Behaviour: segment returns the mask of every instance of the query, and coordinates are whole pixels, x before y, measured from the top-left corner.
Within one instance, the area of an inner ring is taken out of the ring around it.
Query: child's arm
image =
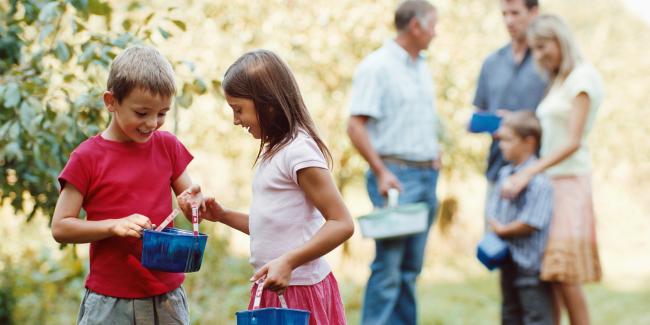
[[[222,207],[215,199],[214,197],[207,196],[205,197],[206,211],[202,216],[204,219],[215,222],[220,222],[227,225],[248,235],[250,235],[249,228],[249,215]]]
[[[56,241],[60,243],[86,243],[98,241],[116,235],[123,237],[130,236],[141,238],[142,234],[142,229],[152,229],[153,227],[148,217],[142,215],[136,214],[120,219],[112,219],[97,221],[82,220],[78,218],[80,210],[83,204],[84,196],[78,189],[68,182],[66,182],[57,203],[54,213],[51,227],[53,236]]]
[[[488,218],[489,230],[493,231],[500,238],[515,237],[529,236],[536,228],[529,225],[519,220],[516,220],[506,224],[502,224],[494,218]]]
[[[171,183],[172,188],[177,196],[177,200],[178,204],[188,221],[192,222],[192,217],[191,206],[193,205],[199,208],[199,213],[206,212],[206,207],[202,195],[200,185],[192,183],[189,173],[185,170],[178,178]]]
[[[265,274],[267,274],[264,287],[281,295],[289,285],[292,271],[296,268],[328,253],[351,237],[354,231],[354,224],[347,208],[327,169],[311,167],[299,170],[297,176],[299,185],[311,201],[324,217],[326,221],[320,229],[311,239],[301,246],[268,263],[255,273],[251,281],[255,281]]]

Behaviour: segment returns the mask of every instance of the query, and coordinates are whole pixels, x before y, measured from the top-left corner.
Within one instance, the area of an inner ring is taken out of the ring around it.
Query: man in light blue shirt
[[[398,34],[395,40],[387,40],[382,47],[371,54],[360,63],[353,77],[348,132],[353,144],[368,162],[371,168],[367,174],[367,190],[373,205],[377,207],[384,206],[385,195],[390,188],[400,189],[399,205],[419,202],[427,202],[430,208],[429,227],[433,222],[437,206],[436,187],[440,162],[440,152],[437,134],[437,117],[435,109],[435,96],[432,77],[426,58],[419,53],[427,49],[435,34],[437,12],[430,3],[420,0],[410,0],[402,3],[395,13],[395,24]],[[421,273],[428,231],[423,233],[392,239],[376,240],[376,257],[371,266],[372,273],[367,285],[362,313],[362,324],[383,325],[416,324],[415,279]]]

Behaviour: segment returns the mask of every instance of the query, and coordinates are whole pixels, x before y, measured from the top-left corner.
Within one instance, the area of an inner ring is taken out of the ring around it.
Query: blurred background
[[[88,267],[88,245],[58,245],[51,236],[49,221],[58,196],[56,178],[73,149],[81,142],[105,128],[110,118],[101,101],[111,60],[123,48],[135,42],[157,47],[173,64],[177,75],[176,103],[162,130],[174,132],[196,157],[188,168],[192,179],[227,207],[248,212],[254,159],[260,144],[232,124],[232,111],[225,102],[220,86],[225,69],[244,52],[263,47],[277,52],[293,69],[310,112],[334,157],[332,176],[355,218],[373,210],[362,177],[368,166],[349,142],[346,132],[351,77],[360,60],[395,35],[391,20],[399,0],[270,0],[266,1],[234,0],[131,1],[79,0],[0,0],[0,195],[0,324],[74,324]],[[650,324],[650,217],[650,141],[645,141],[650,134],[650,3],[646,0],[540,0],[541,12],[559,14],[570,24],[585,54],[604,76],[608,93],[589,138],[593,160],[594,201],[598,220],[597,232],[604,277],[600,283],[585,285],[593,324]],[[484,168],[490,137],[467,133],[464,126],[471,114],[476,81],[484,58],[509,41],[497,0],[433,0],[439,12],[437,36],[427,54],[434,76],[444,146],[443,169],[438,188],[439,199],[455,199],[458,207],[432,228],[422,274],[418,281],[420,324],[496,324],[500,322],[500,297],[497,273],[487,271],[475,257],[476,244],[483,232]],[[189,274],[184,285],[189,299],[193,324],[233,324],[235,311],[247,309],[252,268],[248,263],[248,238],[224,226],[203,222],[200,231],[211,235],[200,272]],[[374,240],[363,239],[358,228],[353,238],[327,256],[339,281],[349,324],[358,324],[364,288],[374,254]],[[178,221],[177,227],[190,229],[188,222]]]

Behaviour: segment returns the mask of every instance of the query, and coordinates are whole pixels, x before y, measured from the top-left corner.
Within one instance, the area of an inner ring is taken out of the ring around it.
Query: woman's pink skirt
[[[541,279],[546,281],[568,283],[578,283],[594,281],[599,281],[602,275],[597,246],[595,230],[595,219],[593,207],[591,184],[591,175],[550,178],[553,189],[554,206],[547,244],[542,264]]]
[[[283,295],[286,301],[288,308],[310,311],[311,313],[309,321],[309,325],[346,325],[345,313],[337,282],[331,272],[324,280],[314,285],[300,286],[289,286]],[[273,307],[282,308],[278,296],[273,292],[268,290],[264,290],[261,299],[260,308],[268,308]],[[252,311],[257,284],[254,284],[251,293],[251,300],[247,309]]]

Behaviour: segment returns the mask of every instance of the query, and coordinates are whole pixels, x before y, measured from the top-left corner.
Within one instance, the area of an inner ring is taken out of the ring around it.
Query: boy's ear
[[[525,142],[530,145],[533,149],[536,149],[537,147],[537,142],[535,137],[533,136],[526,136],[528,137],[524,138],[524,142]]]
[[[113,95],[110,91],[106,91],[103,95],[103,99],[106,107],[109,112],[115,112],[116,110],[115,106],[115,101],[116,101]]]

